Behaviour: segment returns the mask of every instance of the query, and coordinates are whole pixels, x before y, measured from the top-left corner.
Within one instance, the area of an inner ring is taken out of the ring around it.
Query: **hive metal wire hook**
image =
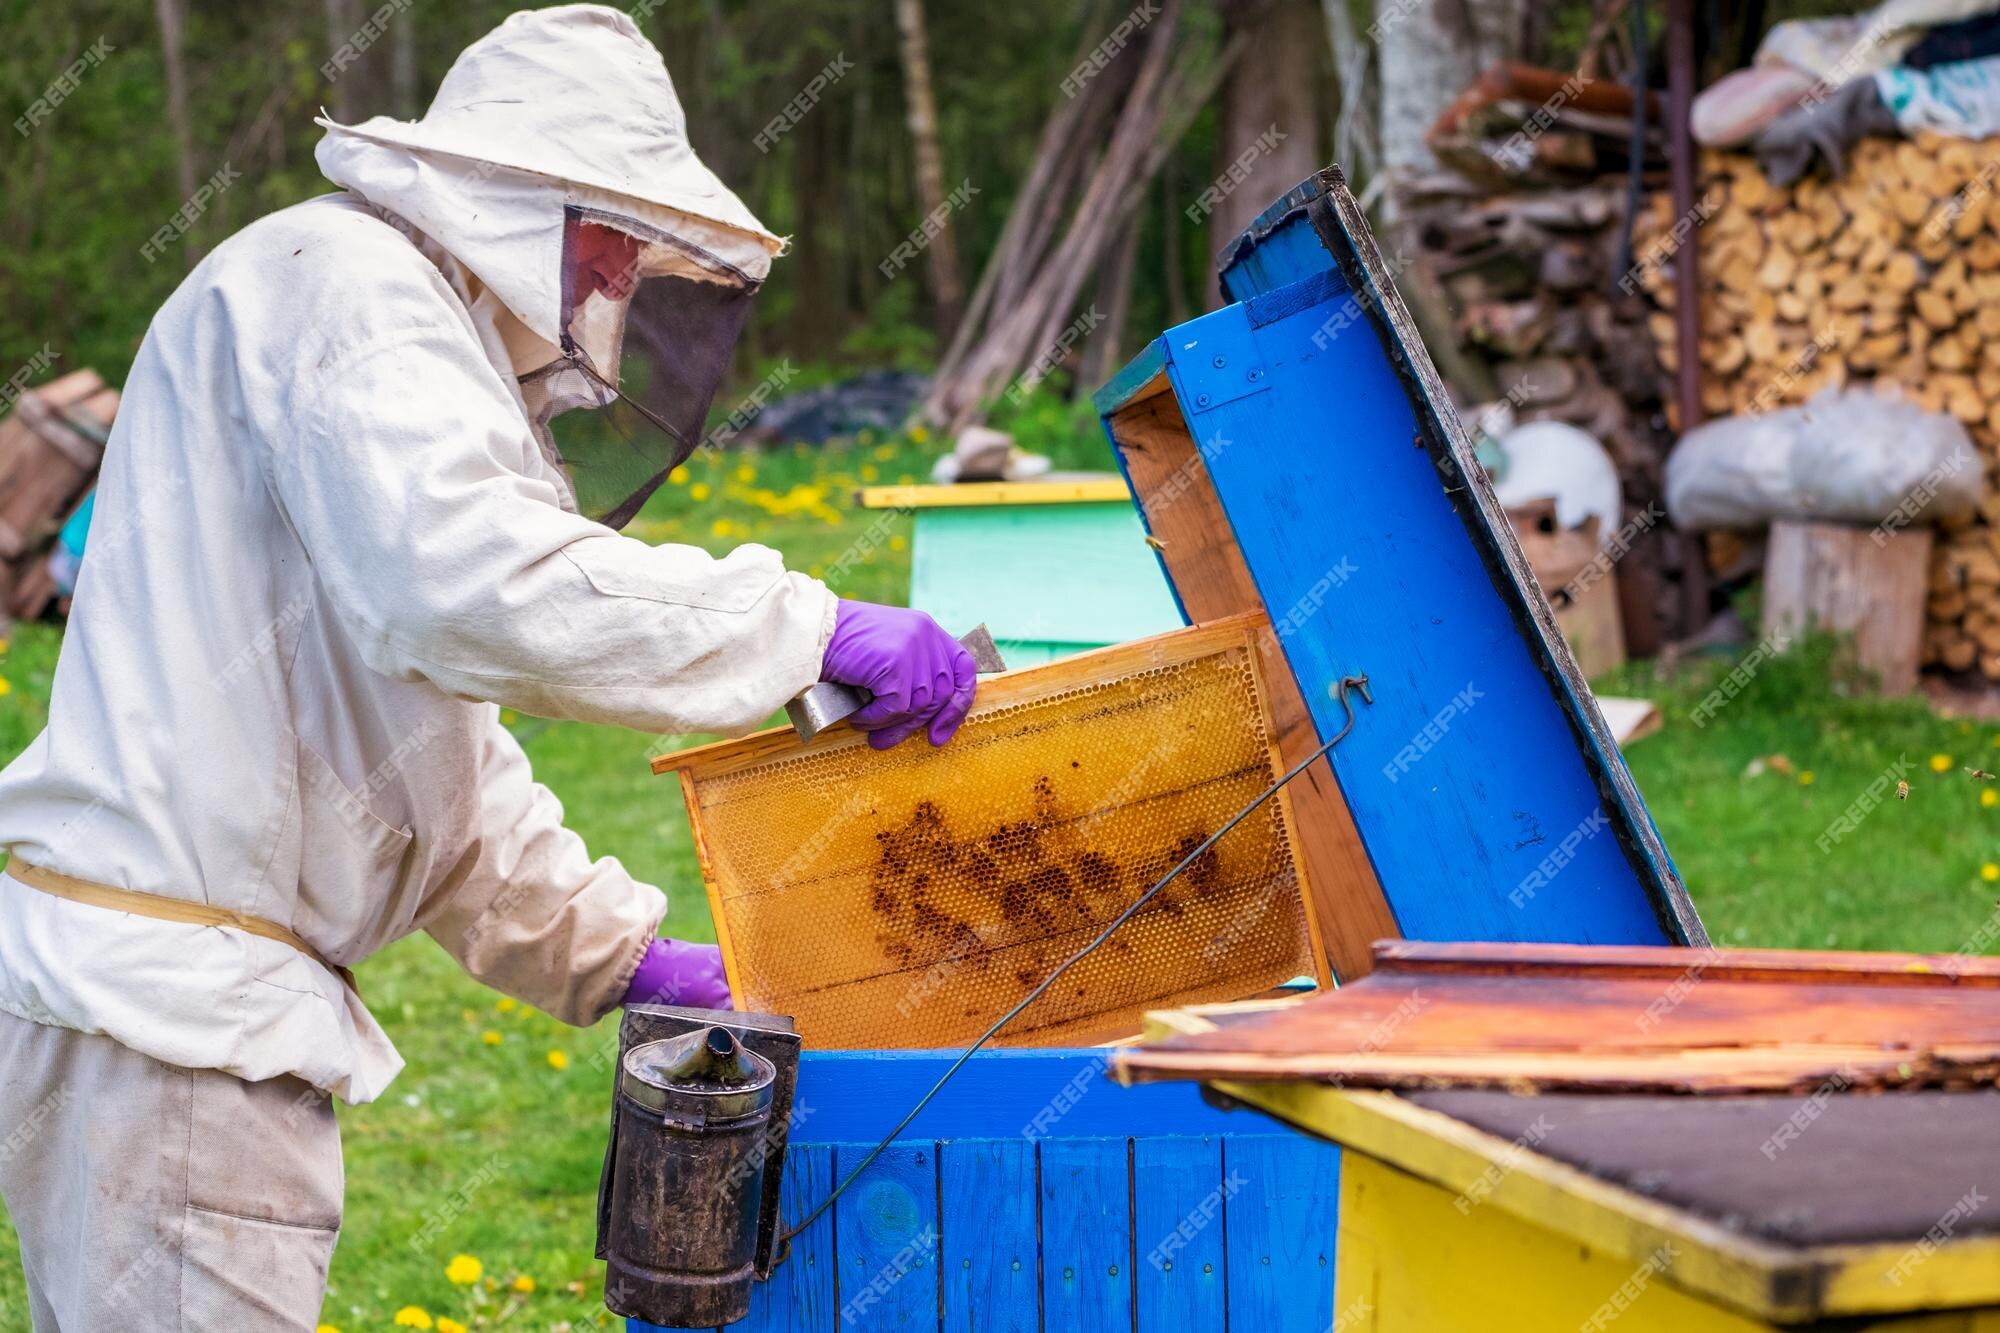
[[[966,1048],[891,1130],[798,1225],[783,1233],[776,1262],[781,1263],[789,1256],[791,1241],[814,1224],[874,1161],[907,1129],[973,1054],[1044,993],[1071,968],[1095,951],[1118,929],[1232,829],[1349,735],[1357,720],[1350,693],[1359,693],[1365,703],[1373,704],[1369,677],[1364,673],[1344,676],[1332,689],[1333,698],[1346,710],[1346,720],[1341,729],[1255,797],[1112,920],[1095,939],[1062,963]]]

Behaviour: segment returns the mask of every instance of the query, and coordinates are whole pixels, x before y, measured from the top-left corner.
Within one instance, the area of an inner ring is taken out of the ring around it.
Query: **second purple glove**
[[[978,671],[972,655],[927,614],[904,608],[840,599],[835,628],[823,658],[821,680],[867,688],[874,698],[848,720],[856,727],[869,733],[869,743],[876,749],[889,749],[924,728],[932,745],[943,745],[957,730],[973,703]]]
[[[718,946],[662,938],[651,941],[628,987],[623,1004],[647,1003],[727,1010],[733,1007]]]

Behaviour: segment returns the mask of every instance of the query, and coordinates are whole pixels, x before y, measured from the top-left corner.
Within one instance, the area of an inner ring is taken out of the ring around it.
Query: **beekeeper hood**
[[[464,266],[504,312],[493,312],[539,436],[549,446],[548,420],[568,407],[612,407],[564,434],[559,456],[581,513],[620,527],[696,444],[758,286],[783,244],[700,162],[689,145],[683,111],[661,56],[625,14],[593,4],[517,13],[463,52],[445,76],[425,117],[412,123],[379,116],[352,127],[326,121],[317,159],[326,177],[414,227]],[[601,272],[607,255],[618,271]]]

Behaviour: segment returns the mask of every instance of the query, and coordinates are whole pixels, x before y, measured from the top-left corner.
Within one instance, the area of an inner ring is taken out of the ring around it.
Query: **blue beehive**
[[[1098,406],[1184,615],[1193,620],[1264,609],[1297,719],[1288,754],[1332,736],[1347,719],[1328,687],[1348,673],[1367,673],[1373,698],[1331,757],[1339,787],[1322,789],[1299,831],[1322,933],[1350,974],[1374,926],[1418,939],[1705,944],[1702,926],[1505,521],[1349,192],[1332,169],[1291,190],[1222,254],[1226,307],[1165,332],[1098,395]],[[1337,1153],[1260,1117],[1219,1113],[1189,1084],[1110,1085],[1101,1051],[983,1051],[815,1227],[755,1297],[747,1329],[821,1333],[852,1329],[1186,1329],[1321,1333],[1334,1325],[1332,1270]],[[787,1219],[804,1217],[941,1073],[952,1052],[804,1052],[784,1188]]]
[[[1166,332],[1098,394],[1097,403],[1183,606],[1200,619],[1260,608],[1271,616],[1285,663],[1318,738],[1331,737],[1346,718],[1328,687],[1351,672],[1370,676],[1374,698],[1331,758],[1339,789],[1397,932],[1409,938],[1621,944],[1705,944],[1704,930],[1491,489],[1351,194],[1332,168],[1291,190],[1222,253],[1220,275],[1231,304]],[[1335,939],[1340,923],[1322,905],[1322,932]]]

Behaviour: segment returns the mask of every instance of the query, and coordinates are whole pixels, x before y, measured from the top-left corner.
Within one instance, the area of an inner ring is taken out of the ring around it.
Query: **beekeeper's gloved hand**
[[[927,614],[904,608],[840,599],[835,628],[823,658],[821,680],[869,689],[874,698],[848,720],[856,727],[870,733],[869,742],[875,749],[888,749],[924,728],[932,745],[943,745],[956,731],[973,703],[978,669],[971,655]]]
[[[650,943],[628,987],[623,1004],[650,1003],[725,1010],[733,1008],[718,947],[670,939],[655,939]]]

